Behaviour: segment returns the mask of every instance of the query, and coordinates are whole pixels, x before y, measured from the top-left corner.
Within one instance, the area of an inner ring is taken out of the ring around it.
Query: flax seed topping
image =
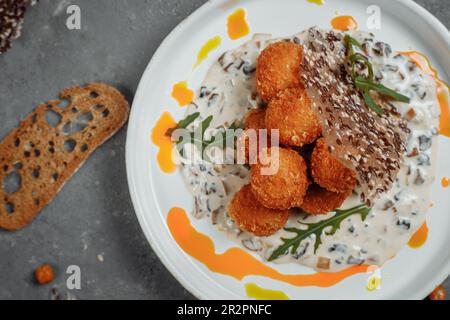
[[[38,1],[36,0],[2,0],[0,3],[0,54],[6,52],[11,46],[11,41],[12,41],[20,36],[21,28],[26,10],[28,6],[33,5]]]
[[[393,106],[387,102],[380,100],[384,113],[380,116],[370,109],[364,102],[362,95],[355,86],[351,77],[346,55],[346,48],[343,35],[330,30],[325,31],[315,28],[311,28],[303,33],[304,41],[304,56],[302,64],[301,76],[323,129],[323,134],[329,146],[330,152],[346,166],[356,172],[361,191],[360,195],[362,200],[368,205],[372,205],[375,198],[390,189],[400,168],[402,155],[405,151],[405,143],[407,128],[402,122]]]

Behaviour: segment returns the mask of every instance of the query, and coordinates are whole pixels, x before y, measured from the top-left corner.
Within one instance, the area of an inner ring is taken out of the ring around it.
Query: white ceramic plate
[[[450,70],[450,36],[448,30],[423,8],[408,0],[326,0],[322,6],[303,0],[229,0],[209,1],[179,25],[163,42],[147,67],[139,85],[134,101],[128,131],[126,157],[129,187],[136,213],[142,228],[153,249],[173,275],[192,293],[200,299],[236,299],[247,298],[244,284],[252,282],[266,289],[281,290],[293,299],[422,299],[450,274],[450,252],[447,247],[450,242],[450,189],[444,189],[440,184],[441,177],[450,177],[450,138],[439,136],[438,174],[432,192],[432,200],[435,204],[428,214],[429,237],[424,246],[419,249],[403,248],[394,259],[387,262],[382,269],[382,286],[380,290],[369,292],[365,287],[368,274],[354,275],[331,287],[297,287],[267,278],[252,276],[237,280],[232,277],[212,272],[204,265],[183,252],[172,237],[166,222],[167,212],[174,206],[185,208],[187,212],[191,211],[193,203],[190,193],[186,190],[180,173],[164,174],[156,162],[157,147],[150,140],[151,130],[163,112],[168,111],[177,119],[181,119],[185,112],[170,96],[173,84],[188,78],[199,50],[205,41],[217,35],[221,36],[223,41],[219,48],[211,53],[190,78],[188,86],[198,90],[200,83],[211,64],[224,51],[238,46],[249,39],[253,33],[270,33],[274,36],[289,35],[314,25],[329,28],[331,19],[337,14],[354,16],[360,25],[360,30],[366,30],[367,9],[371,4],[381,7],[381,30],[371,30],[377,38],[388,43],[397,51],[416,50],[427,55],[444,80],[448,81]],[[228,15],[238,8],[245,8],[251,30],[251,34],[234,42],[227,36],[226,23]],[[212,238],[218,253],[236,245],[213,229],[204,221],[198,221],[190,217],[192,225],[198,230]],[[314,271],[298,265],[277,266],[269,264],[281,272],[289,274],[308,274]]]

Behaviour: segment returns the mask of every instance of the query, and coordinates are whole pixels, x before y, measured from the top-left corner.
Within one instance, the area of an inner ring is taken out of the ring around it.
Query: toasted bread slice
[[[113,87],[98,83],[93,83],[83,87],[77,86],[63,90],[60,94],[61,100],[54,100],[40,105],[19,124],[0,144],[0,180],[2,184],[0,190],[0,227],[11,231],[21,229],[33,220],[36,216],[57,194],[63,186],[86,160],[92,152],[121,128],[128,118],[129,106],[122,94]],[[66,101],[68,106],[63,106]]]

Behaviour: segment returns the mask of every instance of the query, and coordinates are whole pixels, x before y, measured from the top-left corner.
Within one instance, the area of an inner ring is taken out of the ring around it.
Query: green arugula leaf
[[[402,102],[408,103],[411,101],[408,97],[401,94],[378,83],[375,83],[373,78],[374,74],[372,65],[367,57],[360,53],[355,53],[353,46],[360,48],[358,49],[363,50],[362,45],[355,39],[348,35],[347,34],[344,39],[348,52],[349,60],[352,66],[352,77],[355,82],[355,86],[362,91],[365,103],[380,116],[383,114],[383,110],[373,99],[370,94],[371,90],[375,91],[382,95],[387,96],[395,100]],[[368,77],[358,76],[356,73],[356,64],[358,61],[363,62],[368,70]]]
[[[369,61],[367,57],[360,53],[354,53],[349,57],[350,61],[352,64],[352,76],[354,80],[357,76],[355,68],[356,68],[356,62],[358,61],[362,61],[367,68],[368,70],[368,76],[371,81],[373,81],[374,75],[372,64]]]
[[[292,238],[281,238],[283,244],[273,251],[268,260],[272,261],[285,254],[291,248],[291,254],[294,254],[302,241],[315,234],[314,254],[322,242],[321,235],[325,232],[326,235],[333,235],[339,229],[341,224],[345,219],[354,214],[360,214],[363,222],[371,210],[362,204],[349,209],[343,210],[336,209],[334,216],[316,223],[312,223],[308,224],[304,223],[307,227],[307,229],[285,228],[286,231],[298,234]],[[325,231],[325,229],[331,227],[330,231]]]
[[[200,115],[200,113],[198,112],[196,112],[189,115],[185,118],[179,121],[177,125],[177,128],[186,128],[197,119]]]
[[[349,56],[353,55],[355,52],[355,50],[353,50],[353,46],[357,47],[361,50],[362,50],[362,46],[359,42],[359,41],[347,34],[346,34],[344,38],[345,45],[347,46],[347,51]]]
[[[393,90],[388,88],[381,84],[375,83],[372,82],[367,80],[360,76],[359,76],[355,78],[355,83],[356,87],[364,91],[372,90],[377,92],[383,95],[391,97],[391,98],[401,102],[409,103],[410,102],[410,98],[399,93]]]
[[[190,143],[196,145],[200,150],[204,150],[208,143],[204,136],[206,131],[208,128],[213,118],[213,116],[211,115],[204,119],[201,123],[194,131],[190,133],[190,138],[188,141],[180,140],[177,142],[178,146],[177,146],[180,153],[183,157],[184,144]]]
[[[184,139],[184,137],[179,137],[182,138],[176,141],[178,153],[184,158],[184,147],[187,143],[191,143],[201,147],[202,151],[206,144],[204,137],[205,132],[209,126],[214,116],[211,115],[202,121],[200,125],[192,132],[191,131],[189,139]],[[197,119],[200,114],[198,112],[192,114],[179,122],[176,128],[172,129],[172,133],[174,129],[185,128],[191,123]],[[200,135],[200,139],[198,138]],[[180,125],[181,122],[181,127]]]
[[[364,100],[367,105],[375,112],[379,115],[383,115],[383,111],[380,106],[379,107],[370,95],[371,94],[367,91],[364,91],[363,94]]]
[[[175,130],[180,128],[185,129],[200,116],[200,112],[196,112],[189,115],[185,118],[181,120],[177,123],[175,127],[170,128],[166,131],[165,135],[169,137],[172,137],[172,134]],[[178,140],[177,144],[179,142]]]
[[[239,122],[234,122],[228,129],[220,130],[213,136],[209,140],[205,138],[205,131],[209,128],[211,123],[213,119],[212,115],[203,120],[199,126],[189,135],[189,139],[181,139],[177,141],[177,149],[180,155],[184,158],[184,145],[188,143],[196,145],[198,149],[202,151],[202,158],[208,161],[210,160],[208,156],[205,151],[214,147],[217,147],[223,149],[225,148],[227,144],[229,145],[230,140],[235,138],[235,131],[243,128],[243,124],[237,123]],[[186,127],[196,119],[200,116],[195,113],[183,119],[181,124]],[[178,129],[180,126],[180,121],[177,127]]]
[[[357,46],[358,48],[362,50],[362,46],[359,42],[359,41],[347,34],[348,35],[345,35],[344,39],[347,44],[352,44],[353,46]]]

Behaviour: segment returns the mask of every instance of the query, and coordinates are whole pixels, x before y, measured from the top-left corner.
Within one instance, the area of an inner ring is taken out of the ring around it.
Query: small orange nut
[[[429,299],[432,300],[445,300],[446,298],[446,291],[443,285],[438,285],[429,296]]]
[[[47,284],[53,281],[55,274],[54,276],[54,271],[52,267],[48,264],[43,264],[42,266],[38,267],[35,271],[35,277],[37,282],[42,285]]]

